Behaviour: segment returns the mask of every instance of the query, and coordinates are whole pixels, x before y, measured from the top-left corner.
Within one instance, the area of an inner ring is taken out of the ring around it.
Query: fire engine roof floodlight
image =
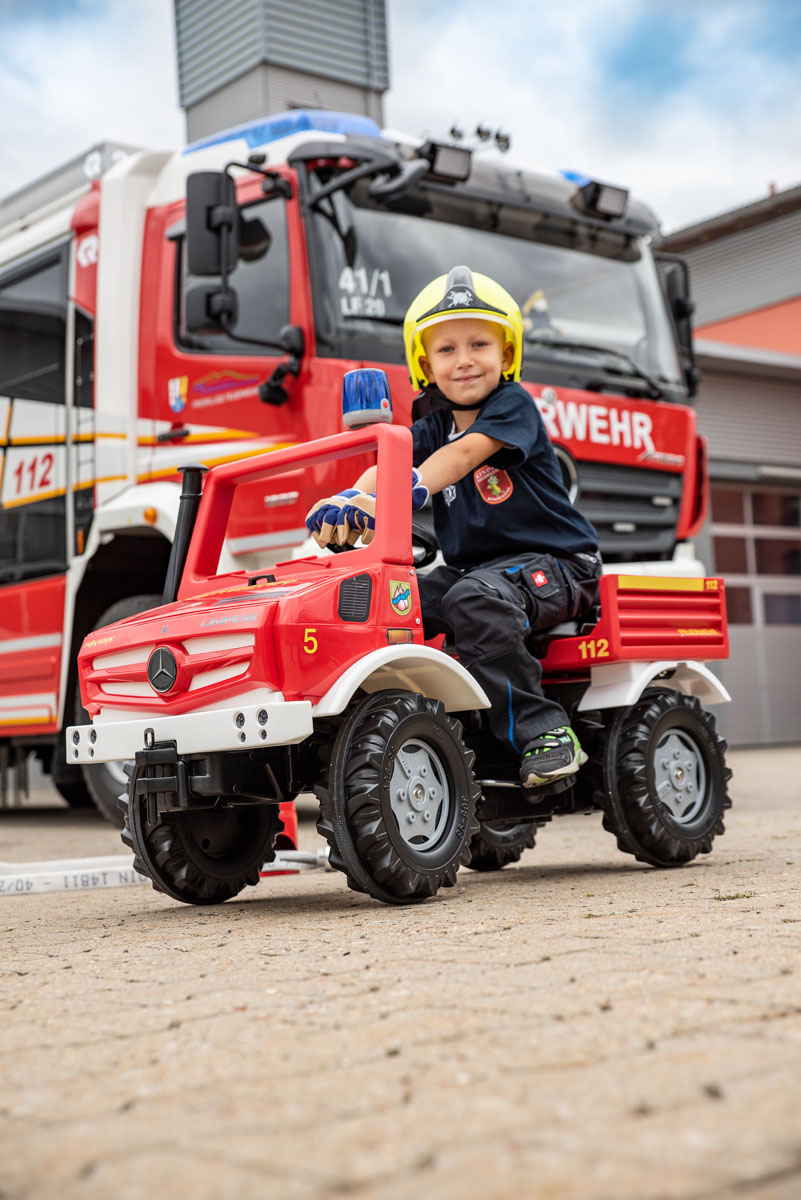
[[[298,109],[240,125],[189,144],[183,151],[184,155],[218,144],[236,140],[244,140],[251,149],[300,132],[314,131],[375,138],[381,137],[381,130],[377,123],[371,119],[360,115],[312,109],[308,110]]]
[[[429,160],[431,167],[427,177],[434,179],[438,179],[450,182],[463,182],[467,180],[470,174],[472,157],[472,152],[470,148],[429,140],[421,148],[419,152],[421,157]]]
[[[590,179],[576,172],[564,171],[562,173],[565,178],[579,185],[571,200],[574,206],[590,215],[610,219],[620,218],[624,216],[628,205],[629,190]]]

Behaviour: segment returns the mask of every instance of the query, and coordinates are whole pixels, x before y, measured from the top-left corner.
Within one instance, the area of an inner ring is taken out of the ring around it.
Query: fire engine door
[[[72,393],[67,378],[68,273],[69,265],[68,242],[0,272],[0,736],[46,732],[57,727],[59,677],[62,647],[68,522],[67,403]]]

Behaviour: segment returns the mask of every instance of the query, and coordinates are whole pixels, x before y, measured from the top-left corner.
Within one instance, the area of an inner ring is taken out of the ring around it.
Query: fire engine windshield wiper
[[[664,390],[654,376],[638,365],[631,357],[615,348],[558,338],[551,338],[528,334],[525,339],[527,345],[533,344],[539,348],[556,352],[561,351],[596,354],[602,357],[612,357],[617,363],[624,364],[630,369],[626,373],[605,364],[603,368],[611,374],[628,374],[644,381],[649,386],[651,398],[657,399],[664,396]]]
[[[342,314],[342,321],[365,320],[372,322],[385,324],[396,327],[401,327],[403,324],[403,317],[397,316],[381,316],[373,314],[361,313]]]

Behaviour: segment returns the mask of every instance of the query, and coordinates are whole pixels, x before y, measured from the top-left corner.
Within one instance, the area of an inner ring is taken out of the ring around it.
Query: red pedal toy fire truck
[[[375,425],[215,468],[201,490],[202,467],[188,468],[163,606],[96,631],[85,642],[78,658],[83,703],[93,722],[67,730],[67,759],[79,765],[129,759],[123,840],[134,850],[136,867],[172,898],[195,904],[220,903],[256,881],[278,842],[293,845],[296,829],[290,803],[298,793],[313,790],[320,802],[319,830],[329,842],[331,864],[345,873],[350,887],[392,904],[418,902],[453,884],[461,863],[482,870],[500,868],[534,844],[535,829],[556,814],[598,809],[621,849],[654,866],[678,866],[710,850],[728,805],[725,748],[704,705],[729,698],[702,660],[728,656],[723,579],[604,575],[599,614],[580,629],[552,629],[537,650],[543,656],[545,690],[559,697],[591,758],[577,776],[534,791],[521,789],[517,764],[481,725],[487,695],[457,660],[423,640],[411,506],[411,436],[407,428]],[[326,464],[378,452],[376,534],[369,546],[285,562],[265,571],[217,571],[238,490],[300,471],[319,479]]]
[[[526,333],[523,381],[541,410],[570,490],[600,533],[603,560],[645,574],[701,575],[690,540],[703,522],[706,500],[704,447],[690,403],[696,390],[684,264],[654,252],[659,227],[652,211],[623,191],[592,180],[527,170],[455,146],[386,133],[364,116],[300,110],[256,121],[177,151],[159,153],[105,145],[0,202],[0,771],[34,751],[69,804],[92,803],[114,819],[123,770],[112,763],[71,764],[63,760],[63,727],[82,720],[75,670],[77,651],[89,632],[154,605],[162,593],[178,508],[181,465],[196,460],[209,466],[333,434],[340,428],[336,394],[344,371],[372,363],[387,370],[401,423],[409,423],[413,398],[399,344],[403,314],[423,283],[456,262],[487,270],[512,293],[523,311]],[[334,460],[309,471],[259,478],[239,492],[225,542],[227,569],[254,569],[306,553],[304,517],[313,499],[348,482]]]

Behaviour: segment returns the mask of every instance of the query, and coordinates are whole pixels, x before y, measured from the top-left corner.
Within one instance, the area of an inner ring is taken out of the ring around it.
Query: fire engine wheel
[[[121,839],[134,852],[134,869],[151,879],[154,889],[185,903],[199,905],[219,904],[235,896],[247,886],[258,884],[261,864],[274,860],[276,838],[283,828],[277,805],[244,805],[158,814],[154,823],[147,819],[147,798],[124,795],[121,802],[125,818]],[[149,769],[155,773],[164,773],[164,768],[156,766]]]
[[[109,762],[82,766],[82,771],[85,784],[92,801],[104,817],[118,828],[122,828],[123,818],[120,806],[121,794],[125,792],[127,781],[123,762]],[[162,595],[137,595],[126,597],[112,605],[100,616],[93,627],[97,629],[161,605],[163,601]],[[90,722],[90,717],[82,705],[79,686],[76,686],[75,713],[75,724],[86,724]]]
[[[447,715],[442,704],[410,692],[382,692],[357,702],[338,730],[322,785],[315,789],[322,809],[318,829],[331,845],[331,865],[345,872],[350,887],[387,903],[411,904],[435,895],[440,887],[454,886],[459,865],[470,860],[470,841],[479,828],[474,812],[480,789],[472,774],[474,755],[463,743],[461,724]]]
[[[467,866],[476,871],[491,871],[498,870],[520,859],[525,849],[534,848],[537,828],[537,823],[534,819],[523,821],[488,821],[480,823],[479,831],[473,838],[470,844],[471,856]]]
[[[604,811],[603,826],[615,835],[620,850],[634,855],[637,860],[657,866],[681,866],[700,854],[710,852],[715,836],[724,833],[723,812],[731,805],[726,786],[732,775],[725,762],[726,743],[717,734],[713,715],[702,709],[697,699],[669,690],[650,690],[631,708],[617,711],[604,739],[599,739],[591,761],[595,799]]]

